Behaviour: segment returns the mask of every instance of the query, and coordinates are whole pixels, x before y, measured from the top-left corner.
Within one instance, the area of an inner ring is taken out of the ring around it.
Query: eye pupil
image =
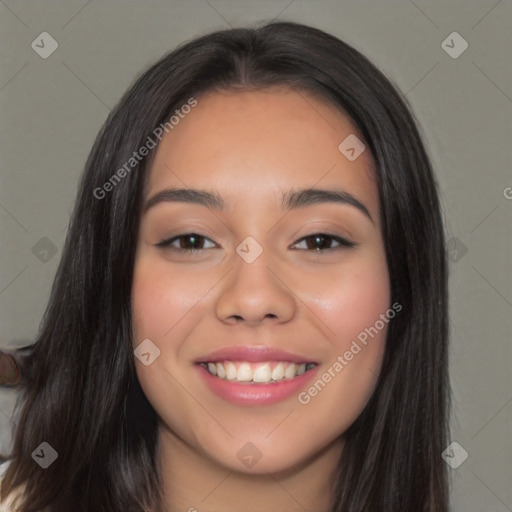
[[[191,240],[191,243],[185,243],[186,248],[192,247],[197,249],[196,245],[197,245],[199,240],[202,236],[194,234],[190,234],[182,237],[180,238],[183,240]]]
[[[311,237],[314,241],[314,245],[316,246],[312,247],[318,251],[319,251],[325,248],[324,245],[325,247],[326,238],[330,238],[322,235],[316,235],[312,237]],[[316,244],[320,245],[320,247],[319,248]]]

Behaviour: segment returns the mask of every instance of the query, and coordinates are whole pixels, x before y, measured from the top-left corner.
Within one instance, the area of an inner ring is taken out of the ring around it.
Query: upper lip
[[[263,346],[229,346],[214,351],[205,356],[200,358],[195,361],[196,363],[217,362],[226,360],[254,362],[279,361],[284,361],[298,364],[305,363],[317,363],[310,358],[282,350],[275,347]]]

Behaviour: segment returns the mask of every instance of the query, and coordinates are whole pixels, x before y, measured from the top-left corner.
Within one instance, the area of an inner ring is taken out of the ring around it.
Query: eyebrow
[[[282,208],[288,210],[299,208],[321,203],[335,203],[353,206],[359,210],[373,222],[371,215],[365,205],[351,194],[341,189],[324,189],[310,188],[308,189],[291,190],[283,194],[282,199]],[[160,203],[167,202],[186,202],[205,206],[218,211],[226,211],[227,205],[223,198],[215,191],[185,188],[176,188],[172,189],[166,189],[157,193],[146,202],[143,208],[143,213],[145,213],[152,207]]]

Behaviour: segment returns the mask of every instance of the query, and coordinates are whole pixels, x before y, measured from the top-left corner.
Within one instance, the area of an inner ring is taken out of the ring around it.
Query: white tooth
[[[298,376],[303,374],[304,372],[305,374],[306,364],[304,363],[297,365],[297,369],[296,371]]]
[[[296,365],[293,363],[292,363],[285,369],[284,374],[285,378],[290,379],[291,379],[295,376],[296,370]]]
[[[247,363],[243,362],[240,366],[237,372],[236,377],[237,380],[243,382],[247,382],[252,380],[253,378],[253,374],[251,366]]]
[[[222,363],[218,362],[216,365],[217,376],[224,379],[226,378],[226,371],[224,366]]]
[[[279,362],[272,372],[272,378],[274,381],[281,380],[284,376],[284,368],[283,363]]]
[[[237,377],[237,371],[235,366],[233,362],[229,361],[225,363],[226,376],[227,380],[235,380]]]
[[[253,377],[253,381],[256,382],[269,382],[272,378],[272,374],[269,363],[265,363],[259,367],[254,371]]]
[[[211,374],[216,375],[217,375],[217,371],[216,366],[214,363],[209,362],[208,365],[208,369]]]

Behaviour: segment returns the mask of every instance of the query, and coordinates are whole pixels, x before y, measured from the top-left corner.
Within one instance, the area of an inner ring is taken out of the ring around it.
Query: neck
[[[216,461],[197,451],[166,428],[159,427],[158,458],[163,484],[163,493],[166,512],[239,512],[243,504],[243,512],[282,512],[282,510],[313,510],[317,512],[330,512],[332,495],[336,470],[343,447],[344,442],[342,438],[337,439],[310,458],[299,465],[277,472],[266,472],[262,474],[241,473],[228,467],[219,465]]]

